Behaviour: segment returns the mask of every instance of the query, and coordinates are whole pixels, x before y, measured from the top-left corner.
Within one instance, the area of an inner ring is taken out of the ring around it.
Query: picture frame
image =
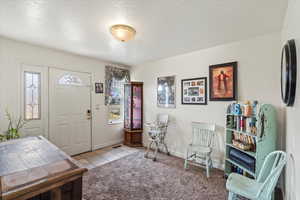
[[[98,94],[102,94],[104,91],[103,83],[96,82],[95,85],[95,93]]]
[[[207,105],[207,77],[201,77],[197,78],[187,79],[182,79],[181,82],[181,103],[184,105]]]
[[[157,106],[161,108],[175,108],[176,106],[176,81],[175,76],[165,76],[163,77],[158,77],[157,80]]]
[[[209,77],[210,81],[209,90],[209,97],[210,101],[236,101],[237,99],[237,62],[228,62],[230,63],[226,63],[214,65],[210,65],[209,68]]]

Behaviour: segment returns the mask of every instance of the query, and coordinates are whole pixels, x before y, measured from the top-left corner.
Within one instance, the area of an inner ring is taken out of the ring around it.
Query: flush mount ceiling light
[[[111,34],[118,40],[124,42],[126,42],[134,38],[134,37],[136,33],[135,29],[130,26],[122,24],[116,24],[118,25],[113,25],[110,29]]]

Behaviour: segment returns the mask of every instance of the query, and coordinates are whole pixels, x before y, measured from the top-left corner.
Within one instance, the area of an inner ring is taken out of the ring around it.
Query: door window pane
[[[83,84],[82,85],[82,80],[78,77],[70,74],[66,74],[62,76],[58,81],[59,84],[62,85],[67,85],[82,86]]]
[[[32,72],[25,72],[24,75],[24,82],[25,86],[24,90],[25,98],[24,96],[25,112],[25,119],[28,120],[36,120],[41,118],[41,87],[40,89],[41,83],[41,75],[40,73]]]

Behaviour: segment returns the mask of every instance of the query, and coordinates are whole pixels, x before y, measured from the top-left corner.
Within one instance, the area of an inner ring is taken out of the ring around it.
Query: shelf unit
[[[124,144],[133,147],[142,147],[143,145],[142,141],[143,141],[142,137],[143,129],[143,83],[141,82],[131,82],[124,85]]]
[[[243,115],[226,114],[226,148],[225,171],[225,175],[227,176],[231,173],[234,166],[238,167],[251,176],[255,179],[257,178],[265,158],[268,154],[276,149],[277,128],[276,119],[276,113],[275,109],[272,105],[268,104],[260,104],[256,112],[256,116],[251,116],[247,118],[256,118],[257,133],[255,134],[244,131],[234,129],[231,124],[227,124],[228,115],[229,116],[241,117]],[[255,142],[255,152],[243,150],[237,147],[232,144],[233,134],[235,132],[244,135],[252,137]],[[255,159],[255,166],[254,171],[250,170],[243,165],[240,164],[229,157],[229,151],[231,148],[235,149]]]

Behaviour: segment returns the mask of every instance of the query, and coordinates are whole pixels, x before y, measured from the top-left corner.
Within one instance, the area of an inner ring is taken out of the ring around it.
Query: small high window
[[[24,97],[25,103],[24,101],[25,107],[25,120],[36,120],[41,119],[41,74],[36,72],[24,72]]]

